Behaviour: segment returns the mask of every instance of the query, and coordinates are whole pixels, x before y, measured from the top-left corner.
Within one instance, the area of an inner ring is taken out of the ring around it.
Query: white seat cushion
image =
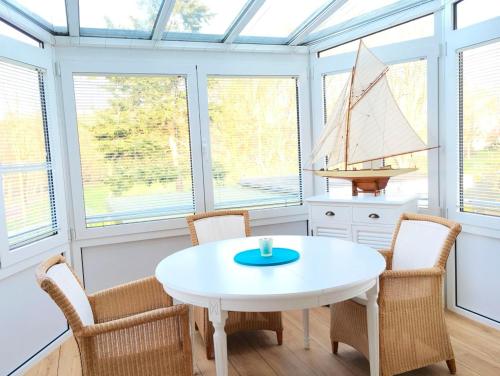
[[[217,216],[200,219],[195,221],[194,224],[199,244],[215,241],[245,237],[245,228],[244,217],[241,215],[228,215],[226,216]]]
[[[403,220],[397,236],[393,252],[392,267],[393,270],[402,270],[428,268],[434,267],[439,258],[441,249],[450,231],[448,227],[432,222],[408,220]]]
[[[47,271],[47,274],[61,290],[78,314],[83,325],[86,326],[94,324],[94,319],[90,303],[84,291],[72,272],[64,262],[53,266]]]

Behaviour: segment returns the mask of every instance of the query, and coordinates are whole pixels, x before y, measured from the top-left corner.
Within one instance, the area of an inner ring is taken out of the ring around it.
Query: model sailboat
[[[315,163],[327,157],[327,168],[314,171],[317,175],[330,178],[346,179],[352,182],[352,196],[358,195],[358,189],[364,192],[371,192],[377,195],[384,189],[391,177],[414,171],[416,168],[393,169],[389,166],[375,169],[348,169],[351,165],[382,160],[386,158],[430,149],[415,132],[401,111],[391,91],[386,75],[389,68],[384,64],[360,41],[355,63],[351,73],[331,114],[320,138],[312,153],[311,162]]]

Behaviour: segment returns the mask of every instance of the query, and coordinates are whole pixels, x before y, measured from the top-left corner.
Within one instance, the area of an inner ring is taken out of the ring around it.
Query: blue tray
[[[234,256],[234,261],[238,263],[243,265],[256,266],[272,266],[290,263],[295,261],[299,259],[300,255],[297,251],[291,249],[285,248],[272,248],[272,256],[266,257],[262,257],[260,254],[260,250],[257,248],[240,252]]]

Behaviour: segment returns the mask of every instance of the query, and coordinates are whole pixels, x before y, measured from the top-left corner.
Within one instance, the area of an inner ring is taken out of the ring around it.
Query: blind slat
[[[74,75],[74,81],[83,185],[87,227],[92,227],[155,220],[180,216],[194,212],[194,195],[192,173],[186,81],[185,77],[176,76],[90,75]]]
[[[487,215],[500,216],[500,69],[500,42],[494,42],[489,44],[469,49],[459,53],[459,67],[458,71],[459,91],[459,153],[460,157],[459,176],[459,206],[461,211]]]

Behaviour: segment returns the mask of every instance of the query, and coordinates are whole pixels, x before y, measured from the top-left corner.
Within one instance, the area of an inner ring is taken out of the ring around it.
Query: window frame
[[[76,107],[73,74],[132,75],[130,76],[153,75],[163,76],[177,75],[186,77],[190,140],[195,208],[195,212],[203,207],[201,178],[202,168],[200,153],[196,151],[199,144],[198,117],[195,75],[196,71],[194,65],[173,64],[166,67],[161,61],[151,62],[146,65],[138,66],[132,63],[124,63],[117,67],[115,62],[85,62],[71,61],[64,64],[61,68],[61,78],[64,95],[65,118],[67,126],[68,154],[73,205],[76,240],[125,235],[133,233],[142,233],[165,230],[177,230],[186,226],[184,217],[162,219],[88,228],[86,224],[83,183],[81,173],[81,166]]]
[[[52,51],[49,47],[43,49],[20,42],[7,37],[0,36],[0,54],[2,61],[23,66],[34,69],[40,69],[43,73],[45,94],[48,135],[50,147],[53,178],[53,189],[55,193],[56,220],[58,224],[57,233],[51,236],[34,241],[11,250],[9,245],[5,214],[5,210],[2,185],[0,183],[0,267],[2,274],[10,274],[3,269],[12,270],[16,268],[21,264],[25,264],[35,260],[37,255],[44,254],[51,251],[57,253],[58,247],[67,246],[69,242],[64,184],[64,174],[61,156],[61,147],[58,117],[58,112],[55,85],[55,78]]]
[[[187,234],[186,223],[183,217],[91,228],[86,228],[82,183],[80,172],[80,156],[73,150],[79,150],[75,99],[72,75],[77,73],[96,74],[165,75],[184,75],[187,79],[187,86],[193,177],[193,182],[195,193],[195,212],[213,211],[213,188],[212,183],[209,138],[207,76],[212,75],[245,76],[293,76],[298,78],[300,133],[302,158],[307,157],[311,151],[310,138],[310,105],[307,60],[307,55],[293,55],[270,54],[265,56],[246,53],[235,53],[228,56],[221,52],[189,52],[180,56],[170,55],[170,61],[166,59],[166,55],[160,51],[146,51],[137,57],[120,50],[106,51],[89,49],[85,59],[81,57],[82,51],[72,51],[68,49],[60,56],[61,83],[67,139],[66,153],[68,161],[75,243],[76,251],[80,253],[80,247],[117,242],[169,237]],[[260,225],[307,220],[307,211],[305,205],[298,206],[250,209],[253,224]],[[302,173],[303,197],[312,195],[312,174]],[[120,65],[116,65],[116,59],[120,59]],[[277,59],[283,63],[277,65]]]
[[[297,81],[299,134],[300,138],[300,150],[303,169],[311,150],[310,120],[309,93],[307,67],[300,64],[290,64],[286,66],[267,63],[250,62],[248,56],[246,64],[230,65],[211,62],[198,67],[198,81],[200,97],[200,108],[201,134],[204,166],[211,166],[210,133],[209,129],[208,96],[207,84],[209,76],[248,77],[295,77]],[[267,224],[271,218],[296,217],[302,218],[308,214],[304,199],[313,194],[313,187],[312,174],[302,171],[302,188],[303,204],[286,207],[282,206],[268,208],[254,209],[250,208],[252,219],[266,219],[263,224]],[[215,211],[212,169],[206,167],[204,176],[205,190],[205,211]]]
[[[459,59],[459,52],[500,40],[500,31],[498,27],[500,17],[498,17],[459,29],[454,29],[454,7],[450,6],[447,10],[451,13],[445,18],[446,54],[444,64],[445,71],[449,73],[449,79],[444,82],[443,91],[445,99],[442,111],[445,123],[445,131],[443,135],[448,146],[446,152],[446,176],[442,177],[445,183],[447,203],[446,208],[448,217],[465,225],[470,229],[481,234],[485,233],[492,235],[491,231],[498,234],[498,228],[500,228],[500,217],[462,211],[460,209],[460,183],[459,116],[459,83],[458,79]],[[455,184],[446,184],[446,181],[453,181]]]
[[[439,54],[438,32],[434,36],[375,47],[371,49],[384,63],[389,64],[401,63],[423,59],[427,60],[427,108],[428,130],[428,145],[440,145],[438,124]],[[311,56],[313,64],[313,75],[311,82],[313,132],[315,140],[319,138],[324,125],[323,86],[323,75],[328,74],[342,73],[351,70],[357,52],[351,52],[320,58],[316,52],[312,51]],[[439,149],[428,150],[428,208],[419,208],[420,212],[429,214],[440,215],[443,204],[440,197],[439,182]],[[314,176],[315,194],[325,194],[327,190],[326,179]],[[435,31],[439,24],[435,17]],[[314,168],[324,168],[317,163]]]

